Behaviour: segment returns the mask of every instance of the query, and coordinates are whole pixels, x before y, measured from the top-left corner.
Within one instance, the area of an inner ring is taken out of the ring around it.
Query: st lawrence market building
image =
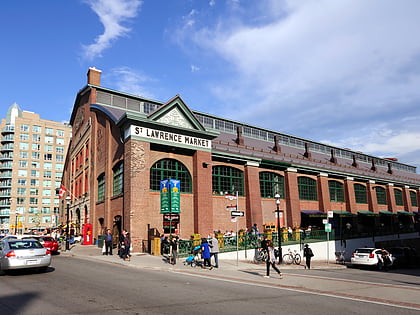
[[[150,239],[163,233],[177,234],[183,239],[189,239],[194,233],[206,237],[214,231],[235,231],[237,227],[245,230],[256,224],[261,232],[264,225],[275,225],[277,213],[280,217],[282,227],[324,229],[323,221],[329,213],[333,213],[333,229],[343,229],[347,226],[361,233],[376,230],[412,230],[418,220],[420,175],[416,174],[416,168],[393,159],[385,159],[331,146],[195,111],[177,95],[167,102],[159,102],[102,87],[100,81],[101,71],[91,67],[87,74],[87,85],[78,92],[70,121],[73,131],[63,178],[63,186],[68,190],[61,200],[62,222],[66,223],[66,208],[69,214],[68,220],[81,234],[83,227],[89,226],[93,240],[110,228],[117,234],[126,229],[130,234],[135,251],[149,251]],[[239,211],[238,222],[233,222],[231,210]]]

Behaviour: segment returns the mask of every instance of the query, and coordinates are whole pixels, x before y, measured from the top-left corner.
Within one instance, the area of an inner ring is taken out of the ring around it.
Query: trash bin
[[[105,236],[103,235],[98,235],[98,238],[97,243],[99,248],[102,248],[104,244],[105,240]]]

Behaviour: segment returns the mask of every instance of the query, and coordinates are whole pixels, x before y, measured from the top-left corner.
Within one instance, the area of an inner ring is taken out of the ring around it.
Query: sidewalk
[[[111,263],[130,266],[140,268],[152,269],[188,271],[200,271],[198,270],[208,271],[208,269],[203,269],[199,267],[194,268],[184,264],[185,258],[178,258],[176,266],[168,263],[165,257],[161,256],[156,256],[145,253],[132,253],[131,261],[123,261],[117,254],[117,250],[114,250],[114,255],[110,256],[102,255],[102,249],[97,247],[96,245],[78,245],[72,245],[69,251],[61,251],[60,256],[68,256],[77,257]],[[211,271],[220,274],[226,273],[232,276],[234,271],[240,271],[241,275],[245,271],[251,271],[263,275],[265,274],[266,267],[265,263],[256,264],[250,261],[240,261],[221,258],[219,254],[219,268],[215,268]],[[345,269],[346,265],[337,264],[333,261],[327,264],[325,261],[313,261],[311,263],[311,269]],[[301,265],[291,265],[283,264],[279,266],[280,270],[292,269],[295,270],[304,270],[304,260]]]

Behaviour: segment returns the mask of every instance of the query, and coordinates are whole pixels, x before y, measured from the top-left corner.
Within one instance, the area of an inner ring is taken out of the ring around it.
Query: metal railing
[[[281,233],[281,245],[284,246],[299,244],[321,242],[329,240],[342,241],[349,239],[387,235],[409,233],[415,232],[414,227],[401,227],[393,231],[376,229],[371,231],[347,232],[342,234],[333,230],[328,234],[324,230],[302,231],[298,231],[291,233],[285,232]],[[277,232],[272,233],[262,234],[255,235],[247,234],[236,236],[221,236],[217,237],[219,244],[219,253],[232,252],[237,250],[242,250],[253,249],[261,247],[261,241],[265,238],[273,241],[274,248],[279,246],[279,245]],[[179,242],[178,253],[180,257],[186,257],[190,255],[194,247],[201,245],[201,239],[192,239],[188,240],[180,240]]]

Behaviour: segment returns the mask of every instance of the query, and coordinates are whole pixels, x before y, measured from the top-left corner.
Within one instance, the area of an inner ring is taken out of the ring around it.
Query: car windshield
[[[43,247],[38,241],[32,240],[17,240],[19,241],[15,241],[9,242],[9,245],[10,249],[30,249],[43,248]]]
[[[372,252],[372,249],[366,248],[359,248],[361,249],[356,249],[355,252],[358,253],[364,253],[368,254]]]

